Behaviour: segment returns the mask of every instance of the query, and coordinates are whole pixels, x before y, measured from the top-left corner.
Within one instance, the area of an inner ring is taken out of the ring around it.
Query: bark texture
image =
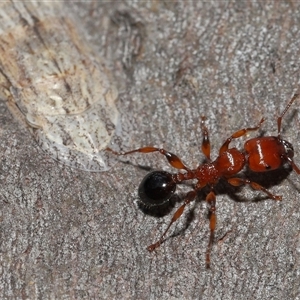
[[[138,204],[137,188],[148,168],[171,170],[164,157],[154,154],[128,156],[108,172],[98,173],[83,172],[59,164],[42,152],[27,130],[14,120],[2,100],[0,104],[0,274],[0,299],[300,299],[300,233],[299,176],[287,168],[254,177],[274,194],[283,195],[282,202],[275,202],[248,187],[236,190],[221,182],[218,187],[217,204],[218,223],[212,254],[211,270],[205,270],[205,254],[209,233],[207,210],[204,193],[186,209],[185,213],[171,229],[165,243],[154,253],[147,252],[146,247],[160,236],[191,186],[183,185],[178,188],[178,198],[159,217],[141,209]],[[263,115],[266,119],[261,130],[231,143],[241,149],[246,138],[262,134],[277,135],[276,117],[299,86],[300,72],[300,3],[291,1],[187,1],[109,2],[97,1],[73,4],[72,10],[91,46],[100,56],[104,57],[117,83],[120,94],[118,105],[127,139],[123,143],[124,151],[146,145],[162,147],[180,156],[188,166],[195,167],[204,161],[199,149],[202,140],[200,124],[202,115],[206,116],[212,147],[212,158],[216,158],[219,148],[226,138],[239,129],[256,125]],[[300,120],[298,100],[284,117],[282,135],[295,146],[295,163],[300,164]]]

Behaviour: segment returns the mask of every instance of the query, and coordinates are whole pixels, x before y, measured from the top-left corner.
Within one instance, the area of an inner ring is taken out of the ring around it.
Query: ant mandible
[[[201,127],[203,135],[202,147],[202,151],[208,162],[198,166],[196,169],[190,169],[183,163],[179,157],[174,154],[163,149],[150,146],[137,149],[123,153],[118,153],[110,149],[107,149],[117,155],[126,155],[138,152],[143,153],[158,152],[165,156],[171,166],[177,169],[186,171],[183,173],[172,174],[165,171],[154,171],[145,176],[139,187],[139,195],[143,203],[148,206],[153,206],[160,205],[169,200],[176,190],[176,185],[186,180],[196,179],[197,181],[192,190],[187,193],[184,199],[184,203],[180,206],[174,214],[168,226],[157,242],[146,248],[151,252],[160,246],[164,240],[164,238],[171,226],[182,214],[186,206],[197,197],[197,192],[207,186],[210,188],[210,192],[206,195],[206,200],[209,206],[210,235],[206,253],[206,267],[210,269],[210,255],[213,242],[217,219],[216,214],[216,196],[214,187],[222,177],[230,184],[234,186],[249,185],[254,189],[264,192],[270,198],[274,200],[281,200],[282,196],[275,195],[270,192],[259,184],[250,180],[238,177],[233,177],[237,174],[246,166],[253,172],[265,172],[278,169],[286,163],[289,163],[297,174],[300,174],[300,170],[293,160],[294,152],[292,144],[281,138],[281,123],[284,115],[298,96],[298,94],[294,94],[282,113],[277,119],[278,131],[278,136],[267,136],[249,139],[244,145],[244,151],[240,151],[236,148],[229,148],[231,141],[244,136],[247,132],[258,130],[264,121],[263,117],[257,126],[252,128],[245,128],[237,131],[228,138],[224,142],[219,151],[219,156],[213,161],[211,161],[210,154],[210,145],[208,129],[204,124],[205,117],[202,117]]]

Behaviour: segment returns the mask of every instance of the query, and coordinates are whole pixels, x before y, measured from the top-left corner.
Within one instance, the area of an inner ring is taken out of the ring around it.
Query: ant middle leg
[[[153,244],[152,244],[147,247],[148,251],[152,252],[153,251],[157,248],[163,243],[165,235],[169,230],[172,224],[178,219],[179,219],[183,212],[187,204],[188,204],[195,199],[196,195],[196,190],[195,190],[188,192],[184,201],[184,202],[177,210],[174,214],[167,228],[161,236],[158,241]]]
[[[220,155],[224,152],[228,150],[229,145],[232,140],[237,138],[241,137],[247,133],[247,132],[252,131],[258,130],[261,126],[265,119],[263,118],[262,118],[257,126],[252,128],[245,128],[237,131],[228,138],[227,139],[221,147],[219,151],[219,155]]]
[[[139,152],[140,153],[145,153],[158,152],[166,157],[168,161],[171,166],[177,169],[183,169],[187,171],[190,171],[190,169],[184,165],[184,164],[178,156],[172,153],[165,150],[165,149],[150,146],[144,147],[133,150],[127,152],[121,153],[119,153],[109,148],[105,149],[117,155],[126,155]]]
[[[201,118],[201,128],[203,137],[201,149],[203,154],[204,154],[209,161],[211,160],[210,157],[211,148],[210,145],[209,135],[207,127],[205,126],[205,122],[206,118],[207,117],[203,116]]]
[[[216,197],[214,192],[212,191],[206,196],[206,200],[210,206],[209,211],[210,231],[209,243],[208,243],[206,255],[206,268],[209,269],[210,267],[210,255],[214,239],[214,233],[216,226],[217,221],[216,212]]]
[[[257,183],[255,182],[253,182],[247,179],[239,178],[231,178],[227,179],[228,183],[234,186],[239,186],[247,184],[251,186],[253,189],[261,191],[268,195],[268,197],[274,200],[282,200],[282,196],[275,195],[270,192],[266,189]]]

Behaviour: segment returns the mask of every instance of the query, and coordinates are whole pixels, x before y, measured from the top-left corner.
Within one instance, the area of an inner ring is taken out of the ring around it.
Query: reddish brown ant
[[[147,248],[150,252],[159,247],[164,240],[164,238],[171,226],[182,214],[186,205],[195,199],[198,191],[209,185],[210,191],[206,197],[206,200],[209,206],[210,236],[206,254],[206,267],[210,268],[210,254],[214,238],[214,233],[216,226],[216,198],[214,187],[222,177],[234,186],[240,186],[246,184],[250,185],[253,189],[262,191],[270,198],[274,200],[281,200],[282,197],[273,194],[259,184],[250,180],[238,177],[233,177],[237,174],[246,166],[253,172],[266,172],[280,168],[286,163],[289,163],[296,172],[300,175],[300,170],[293,161],[294,152],[292,144],[282,139],[281,138],[281,122],[283,117],[289,108],[298,96],[296,93],[288,103],[281,115],[277,118],[278,130],[278,135],[253,138],[245,142],[244,151],[240,151],[236,148],[228,148],[232,140],[244,136],[247,132],[258,130],[264,121],[263,117],[256,127],[242,129],[237,131],[233,134],[224,142],[219,151],[219,156],[213,161],[211,161],[210,154],[210,144],[208,130],[204,123],[205,119],[203,116],[201,124],[203,136],[202,147],[202,151],[206,158],[209,162],[200,165],[195,169],[190,169],[183,163],[179,157],[172,153],[160,148],[149,146],[126,152],[121,154],[108,149],[118,155],[126,155],[138,152],[145,153],[158,152],[165,156],[172,167],[186,171],[183,173],[171,174],[165,171],[154,171],[145,176],[139,187],[139,195],[143,203],[148,206],[160,205],[169,200],[176,190],[176,185],[186,180],[196,179],[197,181],[192,190],[186,194],[184,202],[177,210],[174,214],[167,228],[161,236],[158,241],[151,245]]]

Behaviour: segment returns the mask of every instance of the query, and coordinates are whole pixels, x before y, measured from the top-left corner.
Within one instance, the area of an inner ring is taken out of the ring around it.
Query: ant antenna
[[[278,126],[278,136],[280,139],[281,126],[281,122],[283,117],[287,111],[299,95],[299,94],[295,93],[297,94],[294,94],[290,101],[288,103],[281,115],[279,116],[277,120]]]

